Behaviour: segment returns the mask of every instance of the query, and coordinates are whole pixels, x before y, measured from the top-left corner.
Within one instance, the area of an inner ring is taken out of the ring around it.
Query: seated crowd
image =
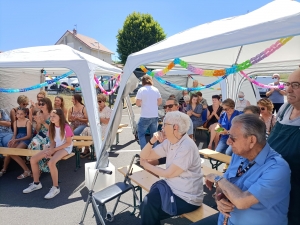
[[[160,220],[193,211],[203,203],[203,188],[201,182],[202,175],[198,149],[193,140],[188,138],[188,127],[193,125],[194,129],[200,126],[205,126],[209,130],[211,138],[208,144],[209,148],[232,156],[230,164],[223,176],[208,174],[205,178],[205,185],[210,189],[216,187],[214,196],[219,213],[194,223],[198,225],[223,224],[279,224],[299,225],[300,217],[298,211],[300,207],[300,180],[297,172],[300,172],[300,135],[300,68],[290,75],[284,89],[270,89],[267,93],[268,98],[260,99],[256,105],[252,105],[246,100],[243,92],[239,92],[237,103],[230,99],[221,100],[223,96],[213,95],[211,107],[203,99],[202,94],[184,92],[178,102],[175,95],[169,96],[164,107],[166,114],[163,120],[161,131],[150,133],[152,138],[141,147],[141,164],[146,170],[159,177],[166,178],[155,183],[143,200],[141,207],[141,224],[151,225],[160,224]],[[137,98],[143,112],[143,103],[148,105],[146,88]],[[152,107],[161,105],[161,96],[154,87],[146,87],[156,93]],[[272,102],[277,98],[283,99],[283,95],[287,95],[287,103]],[[272,85],[278,85],[280,77],[277,73],[272,76],[277,80]],[[166,164],[165,169],[154,165]],[[275,106],[277,114],[273,115]],[[274,99],[268,96],[275,94]],[[195,81],[192,87],[197,87]],[[144,86],[153,86],[149,83]],[[203,114],[207,116],[203,120]]]
[[[4,109],[0,109],[0,147],[17,148],[35,150],[43,150],[31,158],[29,163],[26,158],[15,155],[9,155],[5,156],[3,166],[0,172],[0,177],[6,173],[11,159],[15,161],[23,169],[23,173],[16,178],[23,179],[27,177],[33,176],[33,183],[22,193],[28,193],[42,188],[39,178],[41,172],[50,172],[53,182],[53,186],[50,191],[45,197],[47,199],[52,198],[59,193],[58,180],[58,172],[56,168],[56,163],[64,157],[72,152],[72,136],[77,135],[90,136],[91,132],[88,126],[88,118],[86,109],[82,101],[82,97],[78,94],[73,94],[72,99],[73,106],[68,111],[62,96],[55,96],[53,105],[50,99],[46,97],[46,93],[42,91],[37,94],[37,102],[29,101],[28,97],[24,95],[20,95],[17,100],[19,106],[12,109],[9,116]],[[106,106],[106,96],[100,93],[97,97],[99,109],[102,138],[104,137],[110,117],[111,109]],[[80,157],[86,157],[91,154],[87,147]],[[28,109],[29,102],[32,103]]]
[[[206,126],[212,137],[208,144],[209,148],[232,156],[230,164],[222,176],[212,173],[205,176],[205,184],[208,189],[215,189],[214,198],[220,213],[205,218],[195,223],[196,225],[231,224],[246,225],[250,224],[257,225],[269,224],[280,225],[286,224],[293,225],[299,224],[300,218],[299,212],[300,204],[300,181],[299,176],[300,166],[300,68],[291,74],[285,84],[285,89],[270,89],[267,93],[269,98],[259,100],[256,106],[250,104],[244,97],[243,91],[238,93],[239,100],[235,103],[232,99],[221,100],[222,96],[212,95],[212,105],[208,106],[206,101],[199,92],[189,95],[185,90],[181,99],[177,101],[176,96],[169,96],[164,107],[166,113],[162,125],[162,130],[157,132],[158,114],[157,107],[163,103],[160,93],[153,85],[152,79],[146,74],[142,79],[143,86],[137,93],[136,105],[142,107],[140,120],[138,124],[138,134],[141,146],[140,163],[146,170],[164,179],[157,182],[153,185],[140,206],[141,224],[146,225],[153,225],[160,224],[160,220],[194,211],[202,205],[204,197],[203,186],[203,176],[198,148],[193,139],[193,130],[200,126]],[[28,193],[42,188],[39,178],[39,164],[42,159],[47,161],[52,178],[53,186],[45,198],[50,199],[59,193],[57,170],[55,166],[56,162],[69,153],[72,146],[71,138],[75,132],[86,132],[88,119],[81,97],[73,95],[73,106],[68,112],[69,126],[65,117],[65,111],[57,102],[54,111],[50,100],[44,96],[38,100],[38,104],[32,104],[31,110],[32,114],[23,108],[14,108],[14,124],[9,117],[2,109],[0,120],[0,145],[23,148],[29,147],[33,149],[43,150],[30,159],[34,182],[22,192]],[[106,98],[100,95],[98,99],[101,124],[108,124],[110,113],[103,103]],[[14,160],[23,168],[24,172],[18,179],[28,177],[32,173],[20,157],[8,157]],[[277,101],[275,117],[272,95],[276,97],[287,96],[287,102],[278,107]],[[150,127],[151,139],[147,142],[144,136],[146,131]],[[280,77],[277,73],[272,76],[278,80],[273,84],[278,84]],[[5,173],[9,160],[6,161],[1,173]],[[18,105],[28,105],[19,98]],[[32,130],[32,120],[36,121],[36,128]],[[155,165],[166,163],[165,169]],[[197,82],[192,83],[196,88]],[[34,113],[37,107],[39,112]],[[10,132],[12,126],[14,133]],[[35,138],[31,138],[33,132]]]

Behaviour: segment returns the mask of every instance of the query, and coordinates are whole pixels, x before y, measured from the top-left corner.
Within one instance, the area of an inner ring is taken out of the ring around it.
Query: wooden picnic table
[[[225,154],[220,153],[210,149],[201,149],[203,150],[199,150],[199,154],[203,155],[204,157],[209,159],[213,169],[218,169],[219,166],[223,163],[230,164],[231,158],[232,157]],[[214,164],[213,160],[216,161]]]

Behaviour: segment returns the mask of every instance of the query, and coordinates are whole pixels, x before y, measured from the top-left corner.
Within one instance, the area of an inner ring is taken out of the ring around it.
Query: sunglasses
[[[171,109],[175,104],[169,104],[171,105],[167,105],[163,106],[164,109],[168,109],[167,108]]]
[[[37,105],[39,106],[44,106],[46,104],[42,102]]]
[[[264,107],[260,107],[260,110],[264,111],[266,109]]]
[[[98,100],[98,104],[99,103],[105,102],[106,101]]]
[[[274,77],[271,79],[279,79],[279,77]]]
[[[30,104],[28,103],[22,103],[22,105],[26,106]]]

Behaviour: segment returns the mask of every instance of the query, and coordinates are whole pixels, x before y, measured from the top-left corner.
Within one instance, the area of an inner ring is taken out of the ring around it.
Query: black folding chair
[[[139,209],[140,203],[139,199],[136,193],[138,189],[140,192],[140,199],[141,197],[141,188],[138,186],[133,186],[129,177],[132,173],[132,167],[135,157],[139,158],[139,154],[135,154],[132,159],[130,165],[123,182],[118,182],[98,192],[94,193],[93,190],[99,173],[107,174],[111,175],[113,171],[109,171],[105,169],[98,169],[95,175],[93,182],[91,186],[91,190],[89,192],[85,207],[79,224],[83,225],[83,223],[89,204],[92,203],[96,219],[99,220],[102,225],[106,225],[105,224],[104,218],[110,222],[114,221],[114,214],[118,204],[120,202],[130,207],[134,207],[133,215],[136,209]],[[120,200],[121,196],[130,190],[132,190],[133,194],[133,205],[124,202]],[[115,205],[112,212],[106,213],[106,209],[105,204],[116,198],[117,198]]]

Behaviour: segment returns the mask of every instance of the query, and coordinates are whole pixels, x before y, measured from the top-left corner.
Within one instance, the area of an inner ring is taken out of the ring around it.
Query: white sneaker
[[[33,183],[30,183],[28,188],[24,189],[23,192],[23,193],[27,194],[25,193],[28,193],[38,190],[42,188],[42,186],[41,182],[37,185]]]
[[[52,186],[52,187],[47,195],[46,194],[44,198],[46,199],[50,199],[54,197],[58,194],[60,193],[60,188],[59,188]]]

